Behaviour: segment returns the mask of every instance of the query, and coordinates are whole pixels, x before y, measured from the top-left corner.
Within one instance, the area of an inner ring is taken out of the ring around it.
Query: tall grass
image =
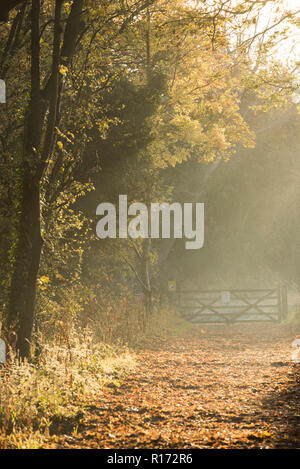
[[[41,350],[37,363],[32,363],[19,361],[15,354],[9,350],[7,363],[0,368],[0,448],[36,448],[42,446],[52,433],[59,433],[66,424],[75,431],[80,424],[87,405],[100,399],[102,389],[110,383],[115,382],[125,374],[133,371],[135,365],[134,356],[126,348],[106,345],[102,343],[95,343],[91,334],[85,330],[80,335],[73,330],[67,344],[52,344],[41,340]]]

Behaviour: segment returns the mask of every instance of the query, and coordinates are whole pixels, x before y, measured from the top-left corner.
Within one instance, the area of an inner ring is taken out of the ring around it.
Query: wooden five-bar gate
[[[179,310],[180,310],[183,317],[188,320],[193,322],[210,323],[222,323],[249,322],[282,321],[287,315],[288,310],[287,297],[287,288],[284,286],[272,289],[250,289],[243,290],[239,289],[221,290],[204,290],[182,291],[176,293]]]

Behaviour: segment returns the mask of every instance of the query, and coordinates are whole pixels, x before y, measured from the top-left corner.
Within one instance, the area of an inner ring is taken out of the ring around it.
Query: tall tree
[[[111,77],[107,71],[100,77],[105,68],[98,65],[102,55],[91,50],[91,46],[97,44],[100,33],[105,32],[101,45],[110,53],[111,39],[122,33],[130,22],[151,2],[144,1],[131,2],[126,8],[121,6],[119,2],[105,2],[100,5],[87,5],[84,9],[84,0],[74,0],[68,3],[64,0],[48,1],[33,0],[28,3],[30,13],[23,29],[24,38],[19,46],[26,49],[26,42],[30,33],[30,72],[29,101],[23,103],[25,108],[23,145],[18,172],[19,189],[18,198],[18,221],[16,225],[12,276],[6,326],[16,335],[16,345],[21,357],[29,356],[34,313],[37,278],[43,242],[41,230],[41,191],[49,212],[51,206],[65,189],[73,184],[86,140],[73,145],[72,151],[78,151],[79,155],[78,159],[71,157],[61,140],[72,141],[59,128],[65,128],[68,132],[68,125],[72,123],[72,111],[79,119],[77,123],[78,131],[77,137],[83,136],[88,122],[92,122],[98,97],[102,89],[99,85],[104,77]],[[15,35],[17,23],[13,19],[6,46],[10,50],[11,37]],[[92,63],[93,67],[97,63],[97,80],[92,81],[89,67]],[[79,50],[79,66],[72,65],[72,59]],[[70,94],[70,85],[74,86],[74,96]],[[85,92],[90,89],[89,97]],[[78,111],[80,106],[82,116]],[[57,142],[57,134],[60,138]]]
[[[60,43],[62,30],[61,19],[63,0],[56,0],[54,17],[52,63],[49,78],[44,89],[41,89],[40,44],[40,0],[32,0],[31,4],[30,25],[31,34],[30,39],[31,45],[30,98],[26,113],[24,127],[24,137],[21,173],[20,215],[17,233],[17,244],[14,268],[11,284],[11,290],[7,321],[7,327],[14,330],[16,334],[16,344],[21,357],[29,356],[31,334],[33,325],[37,277],[43,241],[41,236],[40,213],[40,183],[50,154],[53,148],[55,137],[55,128],[58,118],[58,107],[62,89],[62,75],[58,72],[62,62],[66,65],[72,56],[80,30],[83,0],[75,0],[67,19],[62,48]]]

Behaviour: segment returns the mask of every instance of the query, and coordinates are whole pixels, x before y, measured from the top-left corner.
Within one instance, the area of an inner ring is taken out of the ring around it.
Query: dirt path
[[[83,425],[76,435],[64,435],[59,438],[57,445],[62,448],[194,448],[300,448],[300,380],[299,365],[292,364],[291,355],[291,343],[300,333],[300,327],[266,325],[247,325],[198,327],[186,337],[164,343],[156,350],[149,349],[139,353],[136,372],[122,381],[121,386],[104,390],[102,402],[90,406],[85,416]]]

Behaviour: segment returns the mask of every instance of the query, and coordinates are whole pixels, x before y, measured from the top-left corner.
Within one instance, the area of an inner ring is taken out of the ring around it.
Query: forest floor
[[[229,326],[194,326],[183,338],[174,337],[148,347],[137,354],[137,363],[135,371],[115,385],[105,388],[100,402],[93,402],[88,405],[76,432],[58,428],[43,447],[70,448],[108,448],[112,449],[155,448],[162,449],[189,448],[300,448],[300,365],[293,362],[291,344],[296,337],[300,337],[300,326],[269,324],[242,324]]]

